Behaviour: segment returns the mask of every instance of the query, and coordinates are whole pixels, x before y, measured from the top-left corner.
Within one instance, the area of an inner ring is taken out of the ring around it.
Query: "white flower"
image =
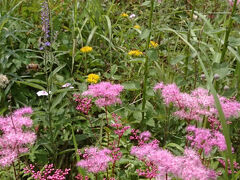
[[[68,88],[72,89],[75,87],[71,86],[71,83],[67,83],[61,86],[64,88],[70,87]]]
[[[72,86],[71,85],[71,83],[67,83],[61,86],[65,88],[66,87]]]
[[[48,96],[48,92],[44,91],[43,89],[42,91],[38,91],[37,94],[39,96]],[[51,91],[49,91],[49,94],[51,94]]]
[[[128,17],[131,19],[135,18],[137,16],[134,14],[132,14]]]

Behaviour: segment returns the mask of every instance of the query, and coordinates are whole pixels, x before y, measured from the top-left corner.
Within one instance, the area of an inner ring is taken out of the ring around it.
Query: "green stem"
[[[74,4],[73,11],[73,22],[72,37],[73,41],[72,54],[72,63],[71,74],[73,74],[75,60],[76,44],[75,29],[76,31],[76,21],[77,23],[76,19],[77,15],[76,16],[77,12],[77,0],[74,0],[73,6]]]
[[[193,1],[191,6],[192,8],[190,16],[190,21],[188,26],[188,30],[187,39],[190,44],[191,38],[191,32],[193,21],[193,17],[196,4],[196,1],[194,0]],[[188,66],[190,57],[190,53],[191,53],[190,49],[188,47],[187,56],[185,60],[185,67],[184,71],[185,75],[185,79],[187,78],[188,70]],[[196,70],[195,68],[195,72],[196,74]]]
[[[74,130],[72,125],[70,125],[72,130],[72,134],[74,147],[77,161],[78,163],[80,161],[80,157],[78,153],[78,145],[77,144],[75,135]],[[85,174],[85,171],[80,167],[76,168],[78,169],[78,173],[82,175],[84,178]]]
[[[18,180],[18,176],[17,175],[15,165],[13,161],[12,165],[14,170],[14,174],[15,180]]]
[[[145,114],[144,110],[145,112],[146,100],[146,93],[147,85],[148,73],[149,69],[148,71],[149,62],[148,64],[149,59],[147,55],[146,55],[144,67],[144,79],[142,93],[143,93],[142,110],[142,120],[141,124],[144,125],[145,121]],[[149,50],[149,45],[151,36],[152,24],[153,14],[154,4],[154,0],[151,0],[151,8],[150,13],[149,22],[148,26],[150,31],[147,41],[146,48],[145,47],[147,53],[148,48]]]
[[[226,31],[224,42],[222,49],[221,57],[220,62],[223,62],[227,49],[228,45],[228,41],[230,33],[232,29],[233,23],[233,18],[231,18],[235,15],[237,3],[237,0],[235,0],[234,3],[231,14],[229,19],[229,23]]]

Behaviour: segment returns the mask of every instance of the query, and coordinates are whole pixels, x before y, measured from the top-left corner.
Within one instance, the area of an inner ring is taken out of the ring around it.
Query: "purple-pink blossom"
[[[106,148],[105,148],[101,150],[97,148],[93,147],[92,147],[85,149],[85,152],[83,153],[83,157],[84,159],[79,161],[77,164],[77,166],[79,166],[83,168],[87,169],[88,172],[96,173],[101,172],[106,170],[108,166],[108,163],[112,161],[112,157],[110,157],[111,152],[112,151]]]
[[[187,139],[191,142],[191,146],[196,148],[204,150],[204,153],[207,155],[212,151],[213,147],[218,147],[219,150],[222,151],[226,150],[227,146],[226,145],[225,139],[223,134],[218,131],[200,128],[196,128],[195,126],[188,126],[187,128],[187,132],[190,134],[187,137]]]
[[[130,130],[130,126],[123,126],[121,122],[120,123],[121,117],[116,115],[116,114],[113,113],[112,116],[114,120],[114,123],[110,125],[114,128],[115,128],[114,133],[118,135],[119,137],[119,139],[123,136],[124,132],[128,130],[129,128]]]
[[[140,176],[144,176],[148,178],[164,179],[167,173],[171,177],[175,177],[180,178],[184,180],[190,180],[194,179],[203,180],[217,179],[217,175],[215,171],[207,168],[203,165],[199,156],[194,150],[190,149],[185,149],[184,156],[175,156],[167,150],[162,149],[158,147],[158,144],[152,142],[144,144],[137,146],[133,146],[131,150],[131,154],[135,156],[144,163],[145,163],[146,169],[138,169],[137,171]]]
[[[74,94],[74,99],[75,97],[74,101],[78,103],[77,104],[76,110],[77,110],[85,114],[88,114],[90,109],[91,109],[92,105],[91,101],[92,103],[92,100],[91,99],[86,97],[82,97],[82,96],[78,94]]]
[[[82,93],[83,96],[91,96],[95,98],[96,98],[95,104],[100,107],[106,106],[109,106],[117,103],[121,104],[122,102],[119,96],[122,91],[124,87],[122,85],[118,84],[112,84],[109,82],[100,82],[100,83],[92,85],[89,85],[88,90]]]
[[[193,120],[202,121],[204,117],[208,119],[212,127],[216,129],[220,129],[220,123],[217,122],[218,115],[218,111],[215,105],[214,97],[207,90],[202,88],[198,88],[194,90],[190,93],[182,93],[176,85],[177,84],[170,84],[164,85],[162,82],[157,84],[154,88],[155,91],[160,90],[163,98],[163,100],[166,105],[172,104],[178,109],[174,113],[174,115],[180,118],[188,121]],[[228,99],[224,97],[218,95],[225,117],[228,119],[232,117],[239,117],[240,107],[240,103],[233,99]]]
[[[29,167],[24,168],[24,173],[27,174],[31,174],[31,177],[36,180],[66,180],[66,176],[67,176],[70,170],[71,169],[65,169],[64,171],[60,169],[55,169],[53,166],[53,164],[45,165],[44,170],[40,171],[36,171],[34,170],[35,166],[31,164],[30,163]]]
[[[28,149],[26,145],[31,144],[33,144],[36,139],[36,136],[34,132],[26,130],[23,130],[23,126],[28,128],[32,127],[32,121],[29,116],[24,116],[27,114],[31,114],[33,110],[29,107],[24,107],[26,108],[21,108],[15,111],[10,115],[6,117],[0,117],[0,129],[2,133],[1,137],[0,138],[0,165],[2,166],[6,166],[10,165],[17,159],[18,155],[22,153],[27,153]]]

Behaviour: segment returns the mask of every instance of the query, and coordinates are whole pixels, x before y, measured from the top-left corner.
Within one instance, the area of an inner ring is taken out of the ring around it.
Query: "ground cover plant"
[[[127,1],[123,0],[0,0],[0,144],[0,179],[7,180],[15,179],[58,180],[70,179],[87,180],[120,180],[124,179],[135,180],[147,179],[166,180],[210,180],[214,179],[235,180],[240,178],[240,39],[239,33],[240,21],[240,0],[131,0]]]

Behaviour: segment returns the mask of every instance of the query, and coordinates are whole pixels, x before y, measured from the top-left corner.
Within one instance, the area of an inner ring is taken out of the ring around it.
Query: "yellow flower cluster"
[[[86,81],[90,83],[96,84],[98,82],[100,78],[100,76],[96,74],[89,74]]]
[[[128,55],[135,56],[139,56],[143,55],[143,52],[142,52],[138,50],[132,50],[128,52]]]
[[[124,13],[122,13],[121,16],[124,17],[128,17],[128,14]]]
[[[87,53],[92,51],[93,49],[93,48],[89,46],[85,46],[81,48],[80,51],[84,53]]]
[[[156,48],[158,45],[159,44],[153,41],[150,41],[149,47],[151,47]]]
[[[142,28],[138,25],[135,25],[134,27],[135,29],[139,29]]]

